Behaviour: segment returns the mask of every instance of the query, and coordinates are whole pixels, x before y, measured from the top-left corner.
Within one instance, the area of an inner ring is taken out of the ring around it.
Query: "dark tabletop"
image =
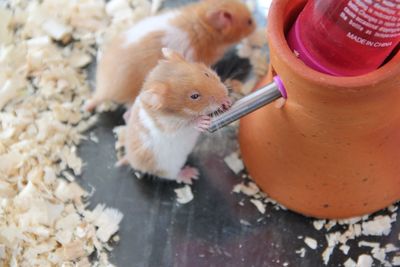
[[[265,214],[260,214],[250,202],[248,197],[232,193],[233,186],[241,182],[242,178],[231,171],[224,162],[224,157],[237,150],[236,130],[231,126],[215,134],[204,135],[189,159],[189,163],[199,168],[201,172],[201,178],[192,185],[194,200],[187,204],[181,205],[177,203],[174,190],[183,186],[175,183],[152,178],[137,179],[129,168],[115,168],[116,154],[114,147],[115,139],[112,130],[115,126],[123,124],[122,116],[123,110],[113,112],[103,113],[96,127],[92,130],[99,139],[99,143],[85,141],[80,147],[80,154],[86,163],[82,177],[79,182],[86,188],[93,186],[96,190],[90,201],[93,207],[99,202],[120,210],[124,215],[119,232],[120,240],[110,255],[110,260],[119,267],[132,266],[191,266],[233,266],[237,267],[282,266],[323,266],[321,254],[326,245],[324,232],[315,230],[310,219],[289,211],[278,211],[269,205]],[[221,75],[227,76],[241,67],[240,74],[249,70],[249,62],[238,58],[231,52],[217,68]],[[318,240],[318,250],[307,249],[306,257],[302,258],[294,251],[306,246],[298,236],[309,236]],[[400,246],[397,235],[400,231],[400,223],[396,222],[390,236],[364,240],[377,240],[384,244],[390,242]],[[328,266],[341,266],[347,257],[336,249]],[[357,248],[357,241],[352,241],[350,256],[360,254],[363,250]],[[168,1],[169,6],[176,6],[188,1]],[[240,220],[248,221],[250,225],[241,223]],[[244,207],[238,204],[243,199]]]

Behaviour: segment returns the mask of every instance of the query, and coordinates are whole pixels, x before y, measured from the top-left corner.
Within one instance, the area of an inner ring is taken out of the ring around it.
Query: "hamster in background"
[[[166,47],[180,53],[187,61],[202,62],[209,66],[217,62],[229,47],[251,34],[255,29],[255,21],[245,4],[237,0],[204,0],[174,10],[168,11],[157,16],[147,18],[136,24],[113,40],[105,49],[98,63],[96,82],[96,90],[93,96],[86,104],[85,110],[91,111],[99,104],[105,100],[109,100],[122,104],[131,104],[139,92],[148,73],[154,68],[161,57],[161,48]]]
[[[209,115],[215,112],[227,109],[231,103],[225,86],[215,72],[202,63],[192,63],[185,60],[181,55],[168,49],[163,49],[164,59],[159,61],[158,65],[150,72],[145,81],[142,89],[128,113],[125,137],[125,149],[126,155],[118,162],[116,166],[130,164],[135,170],[167,179],[190,184],[192,179],[197,179],[199,174],[196,168],[184,166],[188,156],[193,149],[200,133],[209,127],[211,119]]]

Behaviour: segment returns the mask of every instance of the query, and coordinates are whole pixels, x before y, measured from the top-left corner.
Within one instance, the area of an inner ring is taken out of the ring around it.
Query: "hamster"
[[[226,109],[231,105],[227,89],[215,72],[202,63],[190,63],[177,53],[168,49],[163,49],[164,59],[160,60],[157,66],[150,72],[145,81],[141,91],[134,103],[128,112],[125,136],[125,156],[118,162],[117,166],[128,164],[137,171],[180,182],[191,183],[192,179],[197,179],[199,174],[196,168],[184,166],[188,156],[194,147],[200,133],[209,127],[211,118],[209,114]]]
[[[250,34],[255,30],[255,22],[251,13],[245,5],[237,0],[204,0],[197,3],[187,5],[179,9],[171,10],[157,16],[147,18],[140,22],[121,34],[106,47],[98,63],[96,82],[96,90],[92,98],[86,104],[85,110],[91,111],[100,103],[106,100],[110,100],[122,104],[132,104],[139,91],[148,72],[156,66],[158,60],[162,57],[161,48],[166,47],[178,52],[190,61],[202,62],[210,66],[220,59],[228,48]]]

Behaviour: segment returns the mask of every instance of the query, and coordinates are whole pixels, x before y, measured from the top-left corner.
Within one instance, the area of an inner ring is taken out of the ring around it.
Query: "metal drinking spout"
[[[240,99],[232,105],[230,109],[220,115],[213,118],[210,126],[208,130],[211,134],[216,131],[252,112],[282,97],[287,98],[286,91],[283,84],[281,80],[278,76],[273,77],[273,82]]]

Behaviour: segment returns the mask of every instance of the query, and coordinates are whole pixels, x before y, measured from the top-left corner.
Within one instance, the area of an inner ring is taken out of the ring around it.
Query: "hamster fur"
[[[190,61],[202,62],[210,66],[222,57],[227,48],[236,43],[253,32],[255,28],[255,22],[248,8],[238,0],[204,0],[197,3],[187,5],[179,9],[171,10],[157,16],[147,18],[132,27],[113,40],[105,49],[98,63],[96,81],[96,90],[93,96],[86,104],[85,110],[91,111],[100,103],[106,100],[110,100],[119,103],[132,104],[139,91],[146,76],[162,56],[161,48],[166,47],[178,52]]]
[[[210,126],[210,119],[208,115],[218,110],[229,108],[230,102],[226,88],[216,73],[201,63],[190,63],[178,54],[167,49],[163,49],[166,59],[160,61],[156,67],[150,72],[139,95],[130,109],[127,121],[125,144],[126,155],[117,165],[129,164],[136,170],[149,174],[168,179],[191,183],[191,179],[195,179],[199,176],[197,169],[184,165],[195,144],[201,131],[205,131]]]

